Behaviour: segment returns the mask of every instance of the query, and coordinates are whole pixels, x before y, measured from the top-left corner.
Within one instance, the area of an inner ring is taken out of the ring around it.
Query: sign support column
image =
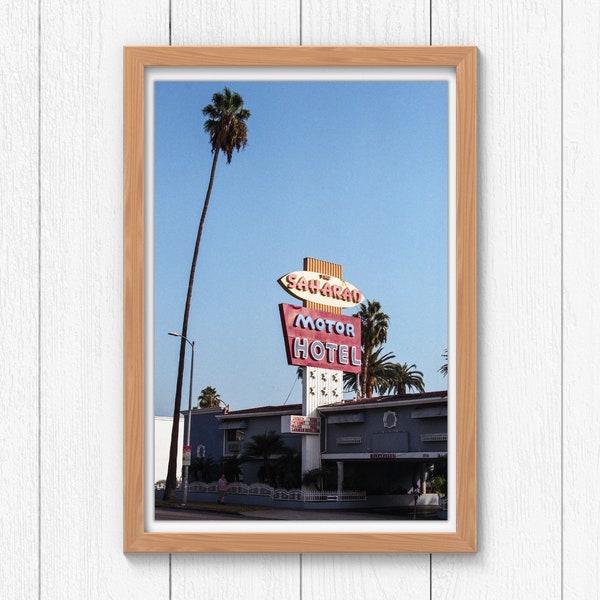
[[[303,367],[303,390],[302,403],[304,416],[313,417],[319,417],[317,408],[322,405],[342,401],[343,381],[343,371],[313,367]],[[305,435],[302,439],[302,473],[321,467],[321,435]],[[312,271],[342,279],[342,266],[337,264],[311,258],[304,258],[303,267],[305,271]],[[334,314],[342,314],[342,309],[337,307],[325,305],[311,300],[303,300],[303,307],[320,310],[325,310]]]

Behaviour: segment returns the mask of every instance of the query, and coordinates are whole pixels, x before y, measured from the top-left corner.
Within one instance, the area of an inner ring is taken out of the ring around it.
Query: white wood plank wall
[[[596,1],[523,0],[440,2],[425,0],[90,0],[47,0],[15,2],[0,0],[0,357],[3,375],[0,390],[0,460],[3,502],[0,512],[0,597],[10,599],[272,599],[326,600],[339,597],[366,599],[499,598],[600,598],[600,487],[599,316],[600,278],[600,6]],[[479,184],[480,362],[479,385],[479,554],[463,555],[159,555],[123,556],[121,549],[122,491],[122,258],[122,45],[167,45],[216,45],[433,45],[470,44],[480,46]]]

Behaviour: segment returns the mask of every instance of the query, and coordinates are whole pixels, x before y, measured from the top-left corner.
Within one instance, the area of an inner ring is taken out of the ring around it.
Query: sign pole
[[[310,417],[318,417],[317,408],[322,405],[342,401],[343,377],[343,371],[313,367],[303,367],[303,392],[302,396],[303,416]],[[302,440],[302,473],[321,467],[321,435],[303,435]],[[342,265],[311,258],[304,258],[303,267],[305,271],[312,271],[342,279]],[[310,309],[324,310],[333,314],[342,314],[342,309],[337,307],[325,305],[311,300],[303,300],[303,306]]]

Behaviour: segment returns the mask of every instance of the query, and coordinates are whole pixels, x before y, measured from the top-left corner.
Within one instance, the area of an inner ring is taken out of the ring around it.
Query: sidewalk
[[[348,512],[340,510],[331,511],[319,510],[302,510],[280,509],[265,509],[246,513],[242,511],[241,515],[250,517],[254,519],[287,520],[340,520],[344,521],[363,520],[398,520],[403,518],[396,515],[379,514],[364,512]]]
[[[405,520],[413,517],[405,515],[378,513],[347,511],[338,510],[332,511],[316,510],[272,509],[268,508],[247,510],[242,506],[236,506],[231,510],[224,509],[220,510],[213,507],[204,509],[198,506],[191,507],[173,506],[156,507],[155,513],[157,520],[219,520],[226,519],[279,520],[318,521],[334,520],[338,521],[377,520]]]

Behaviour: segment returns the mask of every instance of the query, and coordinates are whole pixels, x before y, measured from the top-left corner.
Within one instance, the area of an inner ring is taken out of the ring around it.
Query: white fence
[[[366,491],[316,491],[312,490],[308,491],[304,491],[300,489],[289,489],[274,488],[262,483],[255,483],[248,485],[238,482],[228,484],[227,495],[259,496],[276,500],[288,501],[321,502],[366,501]],[[217,493],[217,482],[206,483],[202,482],[193,482],[189,484],[188,491],[198,493]],[[162,480],[155,483],[155,489],[160,490],[165,488],[165,481]]]

